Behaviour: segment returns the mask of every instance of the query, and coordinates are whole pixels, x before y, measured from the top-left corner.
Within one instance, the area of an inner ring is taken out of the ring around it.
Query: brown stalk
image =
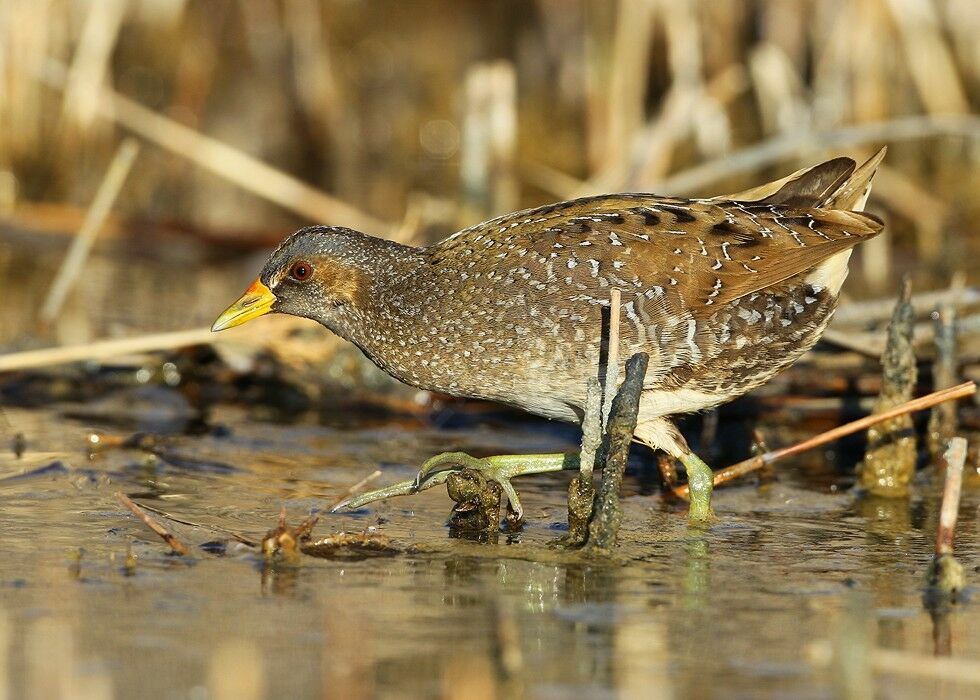
[[[870,415],[830,430],[788,447],[775,450],[748,459],[715,472],[713,483],[716,486],[760,469],[780,459],[802,453],[851,434],[865,430],[872,426],[899,416],[925,409],[946,401],[960,399],[974,394],[977,389],[976,384],[971,381],[914,399],[883,413]],[[680,498],[688,499],[688,485],[673,487],[673,493]]]
[[[116,496],[120,503],[126,507],[135,515],[141,519],[144,523],[167,543],[175,554],[183,556],[187,553],[185,546],[172,534],[148,515],[142,508],[121,492],[116,492]]]

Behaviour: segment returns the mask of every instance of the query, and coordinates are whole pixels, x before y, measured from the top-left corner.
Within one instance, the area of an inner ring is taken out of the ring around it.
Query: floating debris
[[[908,486],[914,474],[917,455],[913,422],[909,414],[903,414],[868,429],[868,444],[861,468],[861,485],[872,495],[890,497],[904,497],[908,495]],[[874,413],[880,413],[909,401],[916,383],[917,373],[913,342],[914,311],[911,302],[911,282],[906,278],[903,282],[898,300],[888,327],[888,342],[881,360],[883,371],[883,386],[874,408]]]

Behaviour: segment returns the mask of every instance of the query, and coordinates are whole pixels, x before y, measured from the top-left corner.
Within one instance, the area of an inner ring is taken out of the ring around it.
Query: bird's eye
[[[306,281],[312,276],[313,269],[311,264],[306,261],[297,261],[290,267],[289,275],[293,280],[301,282]]]

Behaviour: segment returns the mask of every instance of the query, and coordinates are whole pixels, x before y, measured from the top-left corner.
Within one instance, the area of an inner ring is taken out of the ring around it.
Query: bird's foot
[[[523,511],[518,494],[511,483],[512,478],[523,475],[578,469],[578,455],[565,453],[520,455],[502,455],[478,458],[462,452],[447,452],[432,457],[423,464],[415,479],[394,484],[387,487],[348,498],[333,507],[332,512],[354,509],[372,502],[395,496],[414,494],[445,482],[452,473],[470,469],[480,472],[487,479],[500,485],[517,520],[523,518]]]
[[[691,523],[708,523],[714,516],[711,506],[711,499],[713,484],[713,471],[709,466],[692,452],[687,452],[678,457],[686,469],[690,500],[688,518]]]

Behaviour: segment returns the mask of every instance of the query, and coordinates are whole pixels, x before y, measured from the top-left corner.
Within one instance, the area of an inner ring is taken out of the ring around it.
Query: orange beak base
[[[210,329],[215,332],[240,325],[250,320],[269,313],[277,299],[270,289],[257,278],[239,299],[219,316]]]

